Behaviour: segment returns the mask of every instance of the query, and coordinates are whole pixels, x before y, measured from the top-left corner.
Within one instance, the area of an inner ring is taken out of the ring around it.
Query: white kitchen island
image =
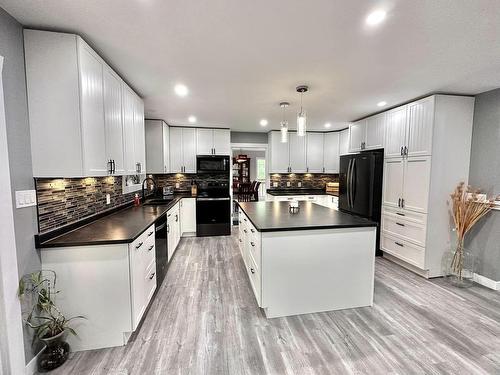
[[[239,233],[238,239],[242,255],[257,302],[268,318],[369,306],[373,305],[375,247],[376,243],[376,223],[308,202],[300,202],[300,211],[295,214],[288,213],[289,202],[240,202]]]

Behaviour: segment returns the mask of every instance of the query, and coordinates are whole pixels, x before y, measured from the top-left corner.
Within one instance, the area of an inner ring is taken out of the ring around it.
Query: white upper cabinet
[[[366,120],[361,120],[356,122],[349,125],[349,152],[359,152],[365,148],[366,136]]]
[[[375,149],[379,149],[384,147],[385,130],[386,117],[386,113],[382,113],[374,116],[372,116],[366,119],[366,130],[365,149],[368,150]]]
[[[339,159],[340,155],[339,151],[339,137],[341,132],[330,132],[324,134],[324,163],[325,173],[339,173]]]
[[[197,150],[197,155],[213,155],[213,131],[214,130],[210,129],[196,128]]]
[[[123,175],[125,171],[124,164],[123,126],[122,111],[122,101],[121,80],[116,73],[107,67],[104,67],[103,77],[104,89],[104,108],[105,121],[106,160],[113,160],[112,168],[117,175]]]
[[[134,139],[135,135],[135,116],[134,112],[135,104],[135,93],[124,83],[122,83],[122,101],[123,133],[124,155],[124,165],[126,174],[136,174],[135,141]]]
[[[217,155],[231,155],[230,134],[230,129],[213,129],[213,141],[214,153]]]
[[[309,133],[309,131],[306,135],[306,156],[307,166],[306,171],[309,173],[324,173],[324,133]]]
[[[196,128],[196,146],[198,155],[230,155],[231,151],[230,144],[230,130],[226,129],[214,129]]]
[[[152,173],[161,174],[169,172],[169,127],[163,120],[146,120],[145,123],[146,145],[146,157],[147,173]]]
[[[412,103],[408,104],[408,125],[406,147],[407,147],[406,152],[407,156],[422,156],[431,155],[434,111],[435,95]]]
[[[289,132],[289,152],[290,168],[290,172],[295,173],[307,173],[306,152],[306,136],[299,136],[294,132]]]
[[[196,173],[196,129],[193,128],[170,127],[170,173]]]
[[[32,156],[34,177],[76,177],[99,176],[110,174],[122,174],[128,172],[128,157],[127,150],[131,150],[139,156],[137,161],[145,165],[144,136],[140,131],[140,119],[143,115],[143,102],[134,92],[134,101],[124,96],[124,83],[120,78],[86,42],[76,35],[36,30],[24,30],[26,73]]]
[[[137,173],[146,173],[146,163],[145,140],[144,109],[144,105],[142,100],[134,93],[134,151],[135,161]]]
[[[407,105],[393,109],[387,112],[386,125],[385,150],[384,153],[386,157],[400,157],[403,155],[406,137],[407,119]]]
[[[349,129],[346,129],[339,132],[339,153],[340,155],[344,155],[349,153]]]
[[[268,140],[270,157],[270,173],[288,173],[290,165],[289,160],[289,143],[281,143],[281,135],[279,131],[271,131],[268,136]]]

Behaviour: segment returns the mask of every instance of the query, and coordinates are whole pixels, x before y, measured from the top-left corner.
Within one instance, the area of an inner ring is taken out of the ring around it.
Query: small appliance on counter
[[[166,186],[164,187],[163,188],[163,196],[173,195],[174,191],[173,187],[171,186]]]

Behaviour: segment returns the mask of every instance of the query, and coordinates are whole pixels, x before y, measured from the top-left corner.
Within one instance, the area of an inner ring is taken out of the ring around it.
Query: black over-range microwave
[[[225,174],[229,174],[230,170],[230,160],[229,156],[207,155],[197,155],[197,173],[202,173]]]

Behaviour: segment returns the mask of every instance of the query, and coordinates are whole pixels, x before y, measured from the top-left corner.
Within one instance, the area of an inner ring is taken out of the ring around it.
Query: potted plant
[[[61,312],[54,303],[54,297],[60,292],[55,289],[57,277],[55,272],[50,270],[42,270],[25,275],[22,277],[19,283],[19,299],[30,299],[31,308],[25,319],[26,324],[34,330],[33,342],[39,340],[47,346],[40,355],[38,359],[38,367],[40,372],[49,371],[62,365],[67,359],[70,349],[69,345],[66,341],[66,336],[68,332],[76,336],[75,330],[69,326],[71,320],[85,318],[82,316],[76,316],[68,319]]]
[[[449,281],[453,284],[460,287],[467,287],[472,285],[476,263],[474,255],[464,248],[465,236],[475,225],[482,218],[495,206],[495,199],[492,198],[488,199],[485,195],[481,195],[479,189],[473,189],[462,182],[455,189],[451,196],[451,212],[454,223],[454,231],[456,231],[457,241],[456,245],[452,250],[452,254],[446,262],[447,270],[445,271]]]

